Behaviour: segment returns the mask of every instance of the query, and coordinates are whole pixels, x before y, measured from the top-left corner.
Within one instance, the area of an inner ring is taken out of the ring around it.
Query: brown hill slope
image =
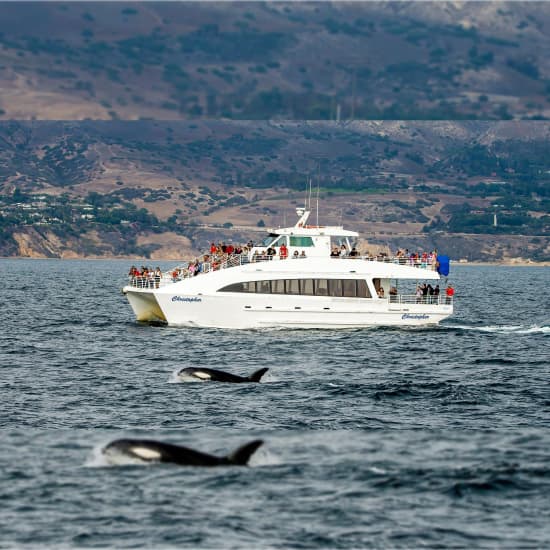
[[[549,258],[550,205],[548,195],[550,172],[547,153],[550,125],[546,122],[355,122],[351,123],[210,121],[186,122],[84,122],[76,123],[52,122],[0,123],[0,255],[83,256],[176,256],[201,250],[213,239],[248,240],[250,231],[293,222],[295,206],[303,204],[308,181],[312,181],[313,196],[320,196],[320,220],[327,223],[345,221],[366,235],[373,245],[448,249],[454,258],[487,259],[515,257]]]
[[[550,116],[550,8],[548,2],[431,2],[1,2],[0,7],[0,116],[6,119],[185,119],[192,118],[291,119],[495,119],[543,117]]]

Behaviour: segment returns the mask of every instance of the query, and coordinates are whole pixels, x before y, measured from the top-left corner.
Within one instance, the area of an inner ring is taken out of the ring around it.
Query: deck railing
[[[445,295],[429,295],[423,296],[399,294],[395,295],[389,295],[388,300],[391,304],[410,304],[443,305],[451,305],[453,302],[453,298]]]
[[[168,271],[162,273],[160,277],[154,275],[154,273],[150,273],[146,276],[138,275],[129,278],[129,285],[138,288],[160,288],[169,284],[193,277],[201,274],[251,263],[270,261],[300,260],[300,257],[280,258],[279,256],[255,255],[250,260],[248,254],[235,254],[221,259],[216,259],[206,262],[200,262],[198,267],[191,268],[189,263],[185,265],[178,266]],[[384,256],[358,256],[354,257],[348,256],[339,256],[330,258],[334,260],[349,259],[368,261],[373,261],[403,265],[434,271],[436,266],[420,259]]]
[[[417,258],[412,258],[400,256],[384,256],[380,255],[375,257],[371,256],[362,256],[358,258],[368,261],[373,261],[396,264],[434,271],[436,270],[436,263],[428,258],[429,259]],[[349,258],[348,256],[344,256],[344,259]]]
[[[190,268],[190,264],[182,265],[176,267],[162,273],[160,277],[151,273],[146,276],[129,276],[129,285],[138,288],[160,288],[167,285],[205,273],[238,266],[249,263],[248,255],[242,254],[240,255],[232,255],[220,260],[216,260],[209,262],[200,262],[198,267]]]

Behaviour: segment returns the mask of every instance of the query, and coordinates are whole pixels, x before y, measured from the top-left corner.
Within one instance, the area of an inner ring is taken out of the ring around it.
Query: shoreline
[[[550,261],[537,262],[531,261],[502,261],[488,262],[478,261],[467,262],[451,261],[451,265],[454,267],[463,265],[466,266],[486,266],[509,267],[550,267]]]

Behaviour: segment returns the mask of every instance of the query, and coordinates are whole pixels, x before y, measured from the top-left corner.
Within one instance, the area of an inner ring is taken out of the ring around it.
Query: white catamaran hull
[[[153,290],[126,288],[125,292],[138,321],[163,321],[174,326],[209,327],[236,329],[247,329],[271,327],[300,328],[347,328],[377,326],[412,326],[435,325],[452,314],[452,305],[416,304],[406,304],[392,303],[387,300],[371,300],[327,297],[327,298],[296,296],[289,300],[289,296],[228,294],[224,295],[186,295],[161,292]]]

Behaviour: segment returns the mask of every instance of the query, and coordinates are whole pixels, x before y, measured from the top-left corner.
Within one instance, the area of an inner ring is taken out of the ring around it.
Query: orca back
[[[251,442],[240,447],[226,457],[229,464],[240,465],[246,466],[250,458],[255,451],[263,444],[263,440],[255,440]]]
[[[106,456],[111,452],[119,453],[133,459],[137,459],[143,462],[155,463],[172,463],[184,466],[201,466],[206,467],[224,465],[247,465],[251,456],[264,441],[258,440],[253,441],[240,447],[226,457],[219,457],[181,446],[147,439],[120,439],[110,443],[102,450]]]
[[[214,381],[236,383],[241,383],[250,381],[248,377],[244,377],[236,375],[224,371],[208,368],[189,367],[182,369],[178,372],[178,376],[182,374],[187,377],[205,381]]]
[[[263,376],[269,369],[267,368],[263,368],[256,371],[251,375],[249,376],[249,380],[252,382],[260,382],[260,381]]]

